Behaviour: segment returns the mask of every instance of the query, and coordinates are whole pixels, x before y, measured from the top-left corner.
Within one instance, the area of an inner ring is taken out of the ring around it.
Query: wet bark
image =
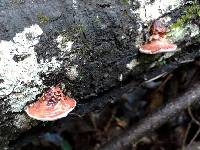
[[[32,120],[24,113],[23,109],[27,103],[31,102],[37,99],[48,87],[58,85],[62,87],[64,92],[77,100],[78,105],[74,113],[78,115],[83,115],[86,113],[102,109],[107,103],[119,101],[122,94],[129,89],[137,86],[139,82],[145,79],[149,79],[165,72],[170,71],[183,63],[191,61],[200,56],[199,37],[199,30],[200,23],[197,15],[192,18],[190,22],[186,23],[182,28],[185,29],[180,38],[174,40],[179,47],[179,51],[175,53],[152,55],[146,55],[138,53],[138,48],[145,40],[148,34],[148,27],[153,19],[159,18],[166,20],[167,16],[172,19],[166,23],[168,25],[176,23],[177,19],[181,17],[181,14],[189,4],[182,2],[175,4],[168,2],[168,8],[158,7],[157,1],[143,4],[139,1],[130,2],[126,1],[113,1],[109,0],[105,1],[74,1],[52,0],[46,1],[40,0],[34,1],[12,0],[14,1],[2,0],[0,4],[0,23],[1,27],[0,32],[0,63],[1,67],[0,74],[1,106],[0,111],[0,147],[4,148],[8,147],[9,142],[17,139],[24,132],[38,125],[38,121]],[[153,16],[147,16],[151,13],[147,11],[149,6],[155,6],[155,11],[162,12],[157,15]],[[143,17],[146,12],[147,18]],[[175,30],[174,33],[179,32]]]

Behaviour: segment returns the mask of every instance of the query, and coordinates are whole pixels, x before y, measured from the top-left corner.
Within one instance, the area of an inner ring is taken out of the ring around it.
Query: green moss
[[[84,44],[82,41],[82,46],[79,48],[77,48],[75,49],[76,53],[77,53],[83,56],[88,56],[90,51],[90,47],[91,47],[89,43],[84,42]]]
[[[73,49],[73,52],[82,56],[88,56],[89,52],[90,52],[91,46],[90,42],[86,38],[85,36],[86,26],[82,24],[75,24],[69,27],[65,27],[67,28],[66,31],[63,31],[59,33],[63,38],[62,39],[61,43],[60,43],[62,47],[65,47],[65,43],[69,41],[74,41],[75,43],[78,42],[79,44],[79,46],[78,47]]]
[[[128,5],[128,3],[129,5],[128,0],[121,0],[121,3],[125,5]]]
[[[162,60],[157,62],[157,66],[161,66],[167,64],[166,60],[164,59]]]
[[[101,22],[99,16],[95,16],[93,19],[95,24],[98,26],[100,26]]]
[[[71,30],[75,33],[77,34],[78,33],[82,33],[86,31],[86,27],[82,24],[75,24],[77,25],[73,25]]]
[[[184,15],[183,15],[177,19],[177,21],[170,26],[171,29],[181,27],[183,26],[188,22],[197,17],[200,17],[200,5],[198,4],[194,4],[196,3],[192,4],[194,5],[188,6],[184,9]]]
[[[37,16],[38,20],[41,24],[45,24],[49,21],[49,17],[41,13],[40,12]]]
[[[66,30],[60,32],[59,34],[61,34],[64,38],[63,37],[63,42],[70,41],[78,40],[76,39],[81,37],[79,36],[81,35],[86,31],[86,27],[82,24],[75,24],[69,27],[69,25],[68,27],[67,25]]]
[[[71,34],[67,31],[62,31],[58,33],[63,37],[62,42],[63,43],[70,41],[74,40],[73,39],[72,34]]]

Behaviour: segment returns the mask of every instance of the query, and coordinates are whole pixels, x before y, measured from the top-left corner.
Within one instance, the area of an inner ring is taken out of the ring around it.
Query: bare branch
[[[194,116],[192,112],[191,107],[188,107],[188,112],[193,122],[196,123],[200,128],[200,123]]]
[[[185,109],[192,104],[194,104],[198,102],[200,98],[200,83],[198,83],[194,85],[187,91],[181,96],[169,103],[167,105],[156,112],[148,116],[139,122],[137,126],[134,126],[129,129],[122,134],[117,137],[112,139],[111,141],[104,145],[99,149],[104,150],[116,150],[123,149],[123,147],[132,144],[136,143],[139,139],[147,133],[149,133],[153,131],[165,123],[173,117],[177,116],[181,111]]]

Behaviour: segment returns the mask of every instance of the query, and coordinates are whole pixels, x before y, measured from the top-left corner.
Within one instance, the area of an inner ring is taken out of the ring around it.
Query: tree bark
[[[148,79],[178,67],[181,63],[193,60],[200,55],[199,38],[199,28],[200,24],[198,14],[190,18],[191,22],[187,22],[180,28],[172,28],[171,32],[172,38],[178,45],[179,51],[175,53],[152,55],[146,55],[138,53],[138,48],[143,42],[148,32],[148,27],[153,19],[163,19],[168,26],[177,22],[177,18],[181,18],[181,14],[188,6],[187,1],[180,0],[174,1],[157,1],[149,2],[118,0],[89,1],[85,0],[80,1],[74,0],[47,0],[49,1],[39,0],[35,1],[31,0],[3,0],[0,4],[0,23],[1,27],[0,32],[0,100],[0,146],[2,149],[8,147],[9,142],[14,140],[22,133],[38,125],[38,121],[32,120],[24,113],[24,107],[29,103],[35,101],[48,87],[57,85],[61,86],[65,93],[76,99],[79,105],[75,111],[79,115],[99,109],[102,109],[107,103],[118,101],[122,93],[115,93],[121,90],[122,82],[124,86],[124,90],[130,87],[127,83],[132,80],[131,86],[137,85],[138,81],[142,81],[144,76]],[[110,94],[115,96],[109,99]],[[169,22],[166,17],[171,18]]]

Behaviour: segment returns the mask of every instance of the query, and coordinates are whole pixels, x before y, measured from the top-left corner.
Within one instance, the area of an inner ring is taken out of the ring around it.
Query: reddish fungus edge
[[[146,50],[142,48],[141,48],[138,50],[142,53],[149,54],[155,54],[167,52],[173,52],[177,49],[173,48],[165,49],[161,49],[156,51]]]
[[[48,90],[45,92],[43,94],[37,101],[30,104],[24,108],[24,109],[28,116],[34,119],[42,121],[53,121],[67,116],[76,106],[76,102],[73,98],[69,98],[69,100],[64,100],[64,102],[62,99],[63,98],[67,98],[69,96],[66,96],[63,94],[61,89],[57,86],[55,87],[50,87],[50,90]],[[61,99],[64,103],[68,103],[69,107],[69,109],[65,108],[67,109],[63,109],[65,110],[59,109],[62,104],[62,103],[59,103],[54,106],[51,110],[48,108],[49,109],[44,109],[44,111],[42,111],[43,109],[37,111],[38,108],[40,104],[40,103],[44,103],[45,105],[43,106],[48,107],[45,103],[46,99],[45,101],[45,93],[52,92],[52,89],[54,94],[59,91],[61,92],[60,97],[61,95]],[[32,106],[33,108],[35,107],[36,109],[35,111],[33,111],[31,110]],[[38,106],[34,106],[38,104],[39,104]],[[50,112],[46,112],[48,111],[52,111]],[[56,90],[55,92],[53,91]],[[69,102],[71,101],[72,103]],[[41,115],[42,114],[44,115]]]
[[[59,115],[55,118],[56,117],[52,118],[52,117],[41,118],[31,114],[32,113],[29,113],[28,107],[31,107],[31,105],[30,105],[26,107],[25,106],[25,111],[29,117],[30,117],[37,120],[42,121],[53,121],[66,117],[76,106],[76,102],[74,99],[75,104],[74,107],[71,108],[67,111]]]
[[[172,46],[169,48],[165,48],[161,46],[157,45],[158,50],[151,48],[150,47],[151,43],[154,44],[152,43],[153,41],[149,43],[147,43],[145,44],[140,47],[139,50],[141,53],[150,54],[155,54],[167,52],[172,52],[176,51],[177,47],[177,45],[172,43],[168,43],[168,42],[166,43],[170,45],[168,46]],[[149,50],[147,47],[146,49],[142,47],[148,46],[149,44]],[[162,44],[162,41],[160,41],[161,43],[159,44],[163,45],[164,45],[164,43]]]

